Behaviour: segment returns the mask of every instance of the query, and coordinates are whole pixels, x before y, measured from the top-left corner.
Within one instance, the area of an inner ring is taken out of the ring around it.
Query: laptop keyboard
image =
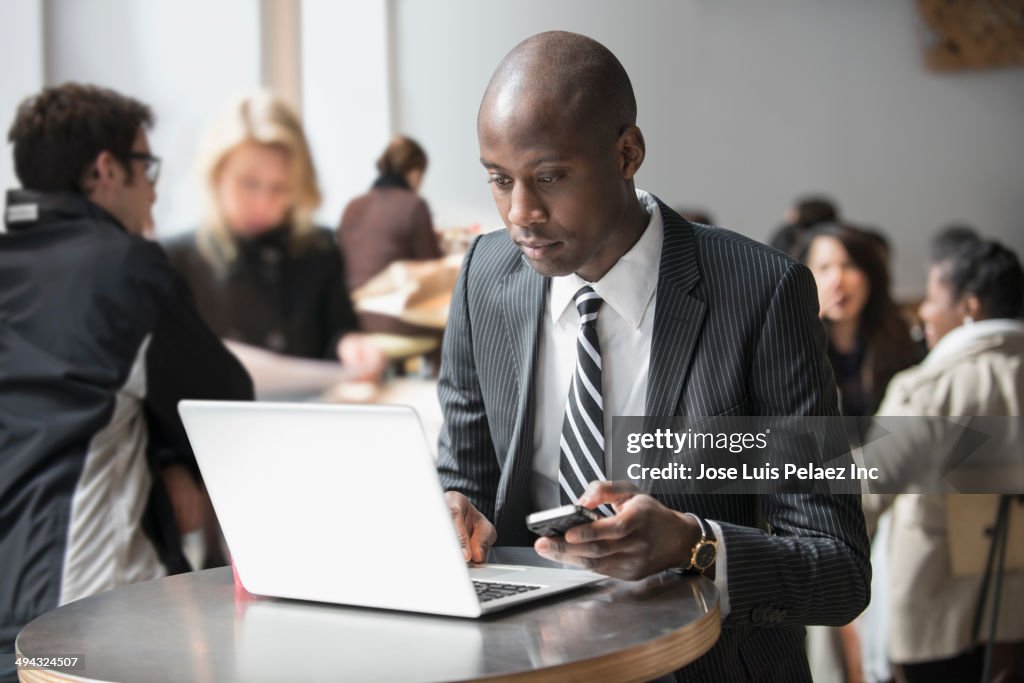
[[[479,601],[484,602],[515,595],[521,594],[540,589],[543,586],[522,584],[513,584],[493,582],[481,581],[474,580],[473,583],[476,590]]]

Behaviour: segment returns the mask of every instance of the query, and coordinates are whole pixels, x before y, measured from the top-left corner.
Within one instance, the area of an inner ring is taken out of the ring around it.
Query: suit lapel
[[[507,395],[514,398],[515,411],[505,418],[511,420],[508,432],[511,436],[503,467],[496,505],[500,517],[496,522],[503,543],[515,545],[521,535],[530,543],[523,521],[531,503],[531,455],[533,446],[535,397],[533,389],[535,365],[540,335],[540,328],[545,308],[545,298],[550,281],[537,273],[520,258],[517,269],[502,278],[499,285],[502,304],[502,317],[510,355],[514,369],[514,385],[508,387]]]
[[[549,282],[520,260],[518,268],[501,279],[502,316],[512,361],[515,368],[516,387],[518,391],[516,412],[514,416],[515,424],[522,425],[526,406],[532,391],[533,369],[539,342],[540,325],[544,311],[544,298]]]
[[[664,238],[658,279],[654,326],[648,380],[645,415],[653,417],[675,415],[685,379],[706,313],[706,304],[691,293],[701,278],[696,257],[696,248],[692,226],[659,200],[664,226]]]

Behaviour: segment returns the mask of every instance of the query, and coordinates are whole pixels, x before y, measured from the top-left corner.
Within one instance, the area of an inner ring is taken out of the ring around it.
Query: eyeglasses
[[[145,163],[144,173],[145,177],[150,183],[155,185],[159,177],[161,166],[161,158],[146,152],[129,152],[128,158],[141,161]]]

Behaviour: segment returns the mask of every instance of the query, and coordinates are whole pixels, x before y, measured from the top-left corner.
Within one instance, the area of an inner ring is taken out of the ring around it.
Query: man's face
[[[562,276],[575,272],[589,282],[600,279],[637,238],[624,224],[630,203],[636,201],[629,182],[636,169],[623,160],[620,141],[602,138],[590,127],[566,120],[570,117],[530,101],[497,95],[484,104],[478,124],[481,162],[487,171],[495,203],[510,235],[535,270],[545,276]]]

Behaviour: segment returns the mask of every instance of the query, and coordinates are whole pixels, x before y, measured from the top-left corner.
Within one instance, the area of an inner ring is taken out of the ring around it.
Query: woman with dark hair
[[[889,292],[889,273],[875,236],[850,225],[829,224],[814,229],[806,238],[802,258],[814,275],[819,291],[820,313],[828,334],[830,358],[840,391],[844,414],[854,416],[872,415],[877,407],[892,376],[919,361],[919,352]]]
[[[911,366],[920,359],[920,352],[890,295],[890,281],[885,252],[881,247],[880,233],[842,224],[826,223],[807,232],[798,254],[813,273],[818,289],[820,313],[828,335],[828,352],[840,395],[840,404],[845,415],[861,417],[874,414],[889,381],[897,372]],[[846,681],[869,680],[862,673],[862,645],[855,623],[838,629],[808,629],[808,643],[812,658],[822,670],[818,674],[840,675],[835,669],[842,669]]]
[[[995,241],[968,240],[943,254],[930,268],[925,299],[919,309],[929,350],[924,362],[893,377],[879,410],[878,415],[916,417],[974,416],[1019,416],[1024,395],[1024,272],[1016,255]],[[971,542],[986,544],[988,520],[972,534],[950,533],[949,520],[982,519],[994,519],[995,495],[866,495],[864,503],[866,517],[870,520],[892,507],[889,580],[891,632],[888,639],[890,659],[897,665],[902,681],[981,680],[984,658],[983,633],[974,636],[971,625],[979,606],[983,576],[954,574],[952,561],[971,552]],[[1002,586],[991,680],[1019,680],[1024,670],[1024,574],[1008,572]],[[922,449],[911,444],[885,454],[887,459],[916,461]],[[1024,540],[1012,533],[1008,539],[1007,557],[1019,552]],[[1009,523],[1011,529],[1020,523],[1019,508]],[[991,608],[992,591],[985,611]]]
[[[344,257],[349,292],[356,290],[394,261],[405,260],[427,260],[441,257],[441,252],[427,205],[417,194],[427,166],[427,157],[422,147],[410,137],[398,136],[392,140],[377,161],[378,177],[369,192],[352,200],[344,210],[337,234],[338,241]]]

